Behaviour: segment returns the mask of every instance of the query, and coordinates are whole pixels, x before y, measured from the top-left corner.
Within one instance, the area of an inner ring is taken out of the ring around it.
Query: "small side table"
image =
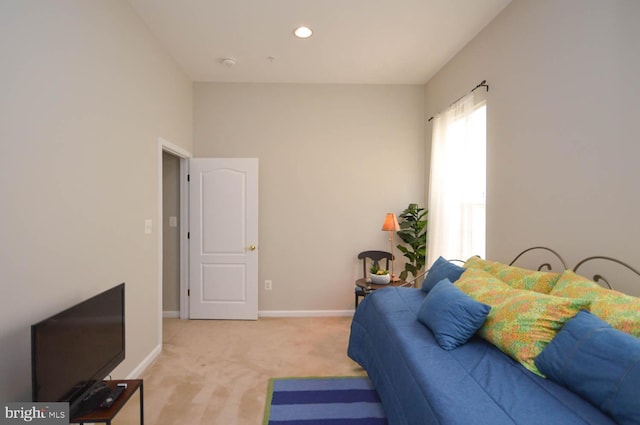
[[[398,287],[406,286],[411,288],[411,284],[403,280],[392,281],[388,284],[374,284],[369,281],[365,278],[361,278],[355,281],[356,286],[362,288],[362,296],[365,297],[376,290],[391,286]]]
[[[109,408],[99,408],[85,415],[72,418],[69,423],[85,424],[88,423],[103,423],[110,425],[113,419],[138,389],[139,390],[140,420],[140,425],[144,425],[143,385],[143,379],[134,379],[132,380],[115,380],[105,381],[105,384],[111,389],[115,388],[118,383],[126,383],[127,387],[113,403]]]

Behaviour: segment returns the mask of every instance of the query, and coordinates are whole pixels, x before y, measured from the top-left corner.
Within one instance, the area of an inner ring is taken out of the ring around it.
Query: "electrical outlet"
[[[270,280],[265,280],[264,283],[264,289],[268,291],[271,291],[272,289],[272,281]]]

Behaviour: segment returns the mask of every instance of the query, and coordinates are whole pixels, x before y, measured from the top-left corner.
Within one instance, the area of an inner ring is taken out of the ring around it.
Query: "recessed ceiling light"
[[[299,27],[294,30],[294,34],[299,38],[306,38],[310,37],[313,33],[313,31],[309,28],[304,26],[300,26],[302,27]]]

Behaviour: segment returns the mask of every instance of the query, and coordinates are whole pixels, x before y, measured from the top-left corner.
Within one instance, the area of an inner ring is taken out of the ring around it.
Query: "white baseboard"
[[[350,317],[354,315],[354,310],[303,310],[299,311],[293,310],[285,310],[281,311],[277,310],[264,310],[258,312],[258,317]],[[180,318],[180,311],[163,311],[163,318]]]
[[[152,364],[156,357],[158,357],[162,350],[162,345],[160,344],[153,350],[149,354],[137,367],[133,369],[126,379],[136,379],[140,377],[144,370]]]
[[[354,315],[354,310],[308,310],[300,311],[288,310],[284,311],[272,310],[268,310],[264,311],[259,311],[258,314],[259,317],[350,317]]]

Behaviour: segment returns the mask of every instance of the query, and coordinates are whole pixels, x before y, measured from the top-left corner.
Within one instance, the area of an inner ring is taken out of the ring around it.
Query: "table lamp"
[[[394,261],[395,257],[394,252],[394,243],[393,239],[394,232],[400,230],[396,215],[392,213],[387,213],[382,228],[383,231],[389,231],[389,238],[391,249],[392,258],[391,263],[391,281],[398,281],[399,279],[395,276],[393,268],[394,268]]]

